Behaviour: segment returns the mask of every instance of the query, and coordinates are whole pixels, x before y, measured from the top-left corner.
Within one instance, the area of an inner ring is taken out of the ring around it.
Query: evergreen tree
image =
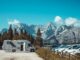
[[[9,39],[12,40],[13,38],[13,33],[12,26],[11,24],[8,31]]]
[[[26,30],[25,29],[23,35],[24,39],[28,39],[28,35]]]
[[[27,36],[29,37],[29,41],[31,42],[32,45],[34,43],[34,39],[32,35]]]
[[[18,34],[16,27],[15,29],[14,27],[14,35]]]
[[[0,49],[2,49],[3,42],[2,39],[2,34],[0,32]]]
[[[19,33],[18,33],[16,28],[15,27],[14,32],[13,39],[16,40],[20,39],[19,38]]]
[[[2,41],[2,37],[0,32],[0,43]]]
[[[41,32],[39,27],[38,29],[37,33],[37,37],[41,38],[39,37],[41,37]]]
[[[27,31],[25,29],[24,31],[24,35],[27,35]]]
[[[22,39],[23,39],[23,29],[20,29],[20,34],[19,38]]]
[[[37,31],[36,39],[34,43],[34,45],[36,45],[42,47],[43,46],[43,42],[41,36],[41,32],[39,27]]]
[[[23,29],[20,29],[20,34],[23,34]]]

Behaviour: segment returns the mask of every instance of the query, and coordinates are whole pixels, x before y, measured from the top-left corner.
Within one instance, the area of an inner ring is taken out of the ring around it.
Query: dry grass
[[[38,53],[40,57],[44,58],[44,60],[54,60],[56,58],[58,60],[58,59],[60,56],[60,55],[52,53],[50,50],[42,48],[39,48],[36,52]]]
[[[36,50],[36,53],[45,60],[80,60],[80,56],[73,56],[71,55],[72,56],[66,55],[60,55],[60,53],[55,54],[57,53],[51,51],[47,49],[41,48],[40,48]]]

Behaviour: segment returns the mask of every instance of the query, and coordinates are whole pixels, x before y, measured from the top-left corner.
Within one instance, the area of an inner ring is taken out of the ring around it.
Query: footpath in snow
[[[24,52],[20,53],[14,52],[16,53],[6,52],[2,50],[0,50],[0,60],[44,60],[38,56],[35,52],[31,52],[25,53]]]

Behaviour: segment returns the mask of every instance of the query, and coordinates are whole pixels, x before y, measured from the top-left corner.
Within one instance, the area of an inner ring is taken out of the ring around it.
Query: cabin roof
[[[30,41],[28,40],[4,40],[4,42],[10,41],[15,42],[23,42],[30,43]]]

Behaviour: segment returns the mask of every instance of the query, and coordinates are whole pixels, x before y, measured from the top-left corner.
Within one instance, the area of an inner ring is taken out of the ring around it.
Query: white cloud
[[[63,20],[60,16],[56,16],[54,20],[55,23],[60,25],[63,24]]]
[[[56,16],[54,20],[55,23],[59,26],[64,24],[68,26],[73,25],[79,27],[80,25],[80,21],[76,18],[71,17],[65,18],[63,21],[62,17],[58,16]]]
[[[74,25],[74,26],[79,27],[80,27],[80,21],[78,20]]]
[[[16,19],[8,21],[9,26],[11,23],[12,25],[15,24],[21,23],[17,20]]]
[[[9,20],[8,22],[9,26],[10,24],[13,25],[20,27],[20,24],[19,23],[21,22],[16,19],[13,20]]]
[[[68,25],[74,25],[79,21],[75,18],[70,17],[65,19],[65,24]]]

